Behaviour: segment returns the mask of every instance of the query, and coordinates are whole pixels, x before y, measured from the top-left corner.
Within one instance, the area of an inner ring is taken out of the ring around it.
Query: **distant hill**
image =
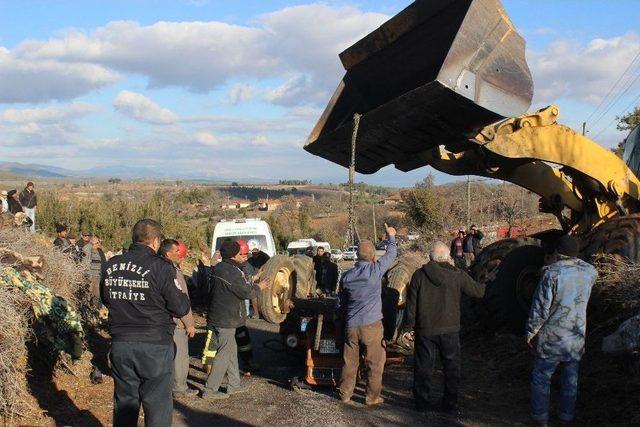
[[[87,178],[106,179],[110,178],[133,179],[181,180],[211,182],[230,182],[234,181],[244,183],[273,183],[274,180],[251,177],[245,177],[237,179],[224,178],[211,174],[177,172],[173,170],[167,170],[159,168],[125,165],[101,166],[83,170],[71,170],[54,166],[35,164],[26,164],[14,162],[0,162],[0,172],[18,175],[28,178]]]
[[[68,176],[63,168],[52,167],[44,165],[30,164],[25,164],[13,162],[0,162],[0,172],[26,177],[47,178],[62,178]]]

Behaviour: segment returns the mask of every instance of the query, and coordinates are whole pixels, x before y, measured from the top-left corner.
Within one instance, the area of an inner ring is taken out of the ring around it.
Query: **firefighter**
[[[190,310],[189,298],[181,291],[177,280],[175,268],[157,254],[161,241],[162,231],[159,223],[151,219],[142,219],[134,225],[132,233],[133,244],[127,253],[112,258],[107,262],[101,288],[102,300],[109,310],[110,333],[112,338],[110,358],[114,381],[113,426],[136,426],[141,403],[144,409],[145,426],[170,426],[172,422],[173,401],[172,394],[172,382],[174,351],[173,337],[175,325],[173,318],[183,318]],[[194,324],[189,324],[185,327],[190,328]]]

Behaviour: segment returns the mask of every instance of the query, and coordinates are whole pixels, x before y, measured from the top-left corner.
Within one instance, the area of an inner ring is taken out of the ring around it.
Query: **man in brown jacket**
[[[173,395],[181,395],[194,396],[198,394],[198,390],[189,388],[187,382],[189,366],[188,339],[193,337],[196,333],[193,316],[191,309],[187,314],[181,318],[173,318],[176,325],[173,338],[175,346]],[[165,239],[162,242],[158,253],[168,261],[175,267],[178,284],[182,292],[188,296],[188,290],[184,276],[180,268],[180,264],[186,255],[186,247],[179,242],[173,239]]]
[[[478,298],[484,296],[484,285],[476,282],[462,270],[454,266],[448,246],[441,242],[435,242],[430,249],[430,261],[413,274],[408,290],[403,330],[407,339],[415,338],[414,357],[414,382],[413,393],[417,410],[426,411],[434,409],[430,402],[432,372],[438,353],[441,356],[445,380],[444,394],[441,409],[450,413],[456,411],[458,387],[460,375],[460,343],[459,339],[460,321],[460,307],[461,293]],[[410,330],[414,330],[414,337],[411,336]]]

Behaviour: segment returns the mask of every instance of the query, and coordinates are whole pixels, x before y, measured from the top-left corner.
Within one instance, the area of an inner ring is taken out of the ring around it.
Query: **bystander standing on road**
[[[467,269],[469,268],[475,259],[480,253],[482,248],[481,243],[482,238],[483,239],[484,235],[478,228],[474,223],[470,229],[469,233],[465,236],[464,241],[464,255]]]
[[[323,255],[325,251],[324,247],[320,246],[316,248],[316,254],[312,257],[314,265],[314,267],[316,282],[317,287],[321,288],[323,282],[322,275],[322,271]]]
[[[381,282],[383,276],[397,255],[395,235],[397,230],[385,224],[389,244],[385,253],[379,260],[375,261],[375,247],[371,241],[361,241],[358,247],[356,264],[341,276],[340,306],[341,314],[346,326],[343,353],[343,365],[339,388],[340,399],[344,402],[350,402],[355,387],[360,360],[360,346],[365,347],[365,362],[368,372],[365,404],[376,405],[385,402],[381,396],[382,378],[386,356],[383,340]]]
[[[258,242],[254,240],[247,241],[251,254],[247,262],[253,267],[254,275],[259,273],[264,265],[269,261],[270,257],[269,255],[262,251]],[[258,303],[258,298],[251,299],[251,304],[253,309],[253,313],[251,317],[254,319],[259,319],[260,317]]]
[[[228,240],[222,243],[220,250],[222,261],[215,266],[212,271],[213,284],[207,317],[207,325],[208,333],[205,345],[205,354],[215,351],[211,371],[207,379],[202,398],[214,400],[227,398],[231,395],[247,390],[248,386],[241,384],[239,373],[237,348],[235,336],[237,328],[243,326],[246,321],[246,312],[244,300],[256,297],[260,291],[267,288],[271,282],[265,279],[256,284],[248,286],[241,268],[245,258],[240,253],[240,246],[237,242]],[[226,394],[219,391],[219,389],[226,374],[228,381]]]
[[[197,390],[188,387],[187,380],[189,369],[189,353],[188,342],[189,338],[193,338],[196,333],[192,311],[190,309],[187,314],[181,318],[174,317],[174,321],[176,325],[174,332],[173,339],[175,346],[173,391],[173,395],[182,395],[191,396],[199,394]],[[188,291],[185,279],[179,264],[186,258],[187,250],[185,244],[172,239],[164,239],[161,244],[158,253],[169,262],[176,269],[176,276],[181,290],[188,298]]]
[[[451,241],[450,255],[454,262],[455,266],[462,269],[466,269],[466,263],[465,259],[464,252],[465,230],[460,229],[457,236]]]
[[[246,376],[250,376],[252,372],[256,372],[259,368],[258,364],[254,362],[250,333],[246,323],[236,328],[235,338],[238,350],[239,368],[241,373]],[[254,277],[259,273],[249,262],[249,248],[248,243],[243,240],[236,241],[240,245],[241,268],[244,275],[247,286],[252,287]],[[250,317],[250,304],[255,300],[257,306],[257,297],[245,300],[246,317]]]
[[[535,356],[531,386],[531,415],[534,422],[545,426],[549,418],[550,383],[552,375],[559,366],[561,370],[559,409],[560,422],[569,423],[574,419],[578,385],[578,369],[580,360],[584,352],[586,325],[586,311],[592,288],[597,278],[597,271],[593,266],[577,258],[579,251],[579,242],[574,237],[566,235],[560,238],[545,257],[547,266],[543,268],[542,275],[534,294],[529,317],[526,326],[526,340],[528,345],[534,349]]]
[[[20,193],[19,198],[21,204],[24,209],[24,211],[31,220],[32,222],[30,230],[34,234],[36,225],[35,226],[36,217],[37,199],[35,191],[33,182],[28,182],[24,190]]]
[[[413,274],[407,292],[404,324],[402,329],[405,333],[405,339],[415,340],[414,351],[414,379],[413,394],[417,411],[428,411],[435,409],[451,412],[456,410],[460,372],[460,302],[462,293],[472,297],[481,298],[484,294],[484,286],[476,282],[463,270],[454,266],[447,245],[442,242],[434,242],[429,251],[430,261]],[[442,361],[445,387],[442,401],[439,406],[432,403],[432,373],[439,353]]]
[[[322,281],[321,285],[319,286],[326,295],[330,295],[335,293],[337,289],[337,285],[339,276],[339,272],[338,265],[331,260],[331,252],[324,252],[322,261],[321,265],[322,273],[321,275]]]
[[[156,253],[160,246],[162,231],[159,223],[151,219],[142,219],[133,226],[131,248],[125,254],[113,257],[107,263],[101,289],[103,301],[109,310],[110,333],[112,338],[110,358],[114,381],[114,393],[113,426],[133,427],[138,425],[138,416],[141,403],[143,408],[145,425],[149,427],[168,426],[172,424],[173,401],[172,396],[172,385],[174,350],[173,335],[175,325],[173,318],[183,318],[190,310],[189,299],[180,289],[174,268]]]

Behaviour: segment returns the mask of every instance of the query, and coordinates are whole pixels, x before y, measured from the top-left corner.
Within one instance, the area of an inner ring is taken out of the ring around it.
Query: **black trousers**
[[[458,388],[460,375],[460,343],[458,333],[452,334],[429,336],[423,335],[416,331],[414,355],[414,383],[413,392],[417,410],[424,409],[429,405],[432,391],[432,373],[434,369],[437,356],[440,355],[443,364],[444,382],[443,406],[448,407],[454,407],[457,403]]]
[[[250,369],[250,366],[253,361],[253,354],[252,350],[251,341],[248,328],[246,326],[242,326],[236,329],[235,338],[238,349],[238,355],[239,359],[243,366],[241,367],[244,369]]]
[[[173,343],[167,344],[154,344],[142,342],[121,342],[117,341],[112,343],[110,357],[114,381],[114,400],[113,423],[114,427],[136,427],[141,403],[144,411],[145,426],[149,427],[166,426],[171,426],[173,407],[172,384],[174,349]]]

